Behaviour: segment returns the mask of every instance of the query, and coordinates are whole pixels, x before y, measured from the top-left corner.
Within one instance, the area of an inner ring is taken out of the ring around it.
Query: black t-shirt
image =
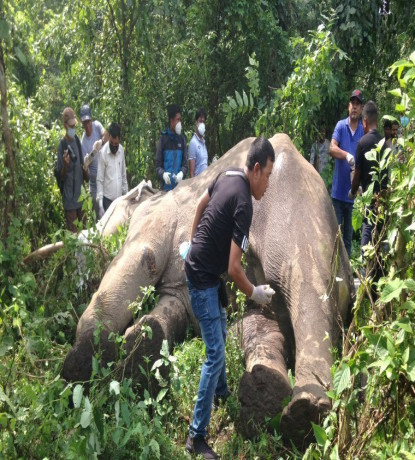
[[[384,146],[379,153],[376,153],[377,161],[372,160],[368,160],[365,156],[366,153],[375,148],[376,144],[378,144],[382,137],[379,132],[375,129],[364,135],[358,142],[356,150],[356,168],[361,171],[361,181],[363,192],[367,190],[370,184],[374,181],[374,192],[378,192],[382,189],[387,188],[387,171],[386,169],[381,172],[381,185],[378,180],[375,180],[373,174],[369,174],[375,171],[375,168],[379,168],[379,162],[384,150]]]
[[[253,211],[249,181],[241,169],[236,169],[221,172],[209,187],[208,191],[210,198],[207,206],[202,216],[191,244],[185,265],[186,274],[190,282],[198,289],[205,289],[213,286],[218,282],[220,275],[226,271],[228,267],[231,242],[232,240],[245,252],[248,246],[249,229],[251,224]]]

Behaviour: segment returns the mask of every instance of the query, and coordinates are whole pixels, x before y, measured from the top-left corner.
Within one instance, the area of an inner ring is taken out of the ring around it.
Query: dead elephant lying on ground
[[[280,425],[284,435],[300,446],[311,438],[311,421],[318,422],[331,406],[323,384],[331,385],[330,367],[332,363],[330,346],[336,343],[342,322],[348,309],[353,288],[349,262],[342,242],[338,235],[338,228],[333,208],[321,178],[298,152],[285,134],[279,134],[270,139],[277,155],[268,191],[260,202],[254,201],[254,211],[247,257],[248,275],[254,284],[269,284],[277,292],[268,308],[251,310],[245,317],[242,324],[246,371],[240,383],[239,394],[241,405],[241,430],[247,437],[256,434],[255,425],[281,412],[283,400],[292,397],[291,402],[284,408]],[[243,167],[253,137],[239,143],[201,175],[183,182],[170,193],[157,193],[139,205],[132,216],[126,242],[117,257],[112,262],[90,304],[79,321],[75,343],[65,359],[63,374],[67,380],[88,380],[91,373],[91,358],[94,351],[94,332],[100,322],[103,327],[101,338],[102,359],[106,362],[114,360],[115,348],[108,336],[112,331],[125,335],[127,352],[130,356],[125,368],[126,374],[138,379],[141,373],[138,366],[146,355],[158,360],[163,339],[167,339],[170,347],[184,339],[188,325],[196,323],[191,311],[184,271],[184,264],[179,255],[178,246],[189,238],[195,207],[200,196],[220,171],[232,166]],[[154,285],[160,297],[155,309],[132,325],[132,313],[127,307],[140,296],[140,287]],[[141,336],[141,327],[144,322],[153,329],[153,340]],[[291,389],[288,379],[288,368],[295,374],[295,387]]]

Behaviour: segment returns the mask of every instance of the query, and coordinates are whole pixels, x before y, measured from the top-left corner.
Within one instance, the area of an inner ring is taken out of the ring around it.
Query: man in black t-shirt
[[[247,250],[250,227],[253,213],[251,195],[258,201],[262,198],[267,188],[275,159],[274,149],[267,139],[259,137],[251,145],[244,170],[236,169],[222,172],[202,195],[197,206],[191,232],[191,244],[186,260],[185,267],[192,309],[199,322],[203,339],[206,346],[206,361],[203,365],[197,399],[186,447],[189,452],[203,455],[207,459],[218,457],[205,441],[206,431],[210,418],[213,399],[226,399],[229,393],[226,381],[225,349],[226,329],[226,305],[222,305],[219,299],[220,275],[227,270],[237,287],[256,303],[265,304],[270,302],[274,291],[268,286],[255,286],[248,280],[241,264],[242,253]]]
[[[364,193],[373,182],[373,199],[371,205],[365,212],[367,214],[372,211],[373,215],[370,219],[365,215],[362,226],[362,232],[361,247],[371,243],[374,237],[378,234],[381,229],[381,225],[376,222],[376,203],[383,190],[387,189],[388,178],[387,173],[387,169],[379,170],[380,161],[385,150],[386,144],[384,144],[379,153],[375,151],[376,145],[381,141],[382,137],[377,129],[378,119],[378,112],[376,104],[372,101],[368,101],[363,108],[362,121],[365,134],[358,142],[356,152],[356,166],[351,188],[349,195],[353,197],[355,196],[360,183]],[[375,266],[375,281],[380,277],[380,266]],[[367,158],[366,154],[373,150],[373,158]]]

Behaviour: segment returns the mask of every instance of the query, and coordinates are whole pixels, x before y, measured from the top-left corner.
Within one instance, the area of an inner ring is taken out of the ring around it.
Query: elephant
[[[312,440],[311,422],[318,423],[331,407],[326,392],[331,384],[331,346],[336,344],[343,324],[350,308],[353,291],[353,280],[349,260],[342,241],[334,211],[323,181],[311,165],[300,155],[287,135],[277,134],[270,139],[276,158],[268,189],[261,201],[253,201],[253,216],[246,259],[248,276],[253,284],[269,284],[276,292],[270,304],[260,308],[248,301],[248,311],[237,328],[241,332],[246,369],[239,386],[238,395],[241,405],[239,428],[246,437],[254,436],[268,417],[272,418],[282,411],[280,428],[285,438],[302,447]],[[110,334],[114,332],[125,335],[126,358],[123,365],[123,374],[139,382],[142,377],[139,364],[144,365],[146,355],[155,361],[159,358],[163,340],[167,340],[170,348],[184,340],[189,326],[198,332],[198,324],[192,313],[184,271],[184,263],[179,254],[179,245],[188,240],[198,199],[221,171],[231,167],[243,168],[253,137],[240,142],[198,176],[181,182],[173,191],[150,194],[136,206],[131,218],[126,240],[122,248],[110,265],[90,303],[78,322],[75,344],[66,356],[62,372],[65,379],[72,381],[88,381],[91,374],[92,356],[99,348],[102,362],[115,361],[116,348]],[[160,300],[151,312],[135,320],[128,306],[142,296],[140,287],[154,285]],[[295,377],[295,386],[291,388],[289,377],[289,368]],[[151,339],[142,327],[146,324],[153,330]],[[99,324],[100,345],[93,339]]]

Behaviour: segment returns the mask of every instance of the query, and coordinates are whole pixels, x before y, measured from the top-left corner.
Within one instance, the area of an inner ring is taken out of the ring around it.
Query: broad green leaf
[[[370,161],[376,161],[377,159],[377,155],[376,150],[371,150],[366,153],[365,154],[366,159]]]
[[[10,31],[9,26],[6,20],[4,19],[0,19],[0,39],[8,39]]]
[[[238,103],[239,107],[243,107],[243,101],[241,96],[238,91],[235,90],[235,94],[237,103]]]
[[[313,429],[314,435],[316,439],[317,443],[320,447],[324,447],[325,444],[327,440],[327,435],[324,429],[320,426],[315,424],[316,423],[311,422]]]
[[[114,380],[112,381],[111,381],[109,389],[110,394],[113,393],[116,395],[119,395],[120,393],[120,384],[118,381]]]
[[[27,59],[26,57],[19,47],[15,47],[15,51],[16,55],[22,64],[25,66],[27,65]]]
[[[389,90],[388,92],[393,95],[399,97],[400,97],[402,96],[402,92],[400,88],[397,88],[393,90]]]
[[[405,280],[405,286],[408,290],[413,291],[415,291],[415,280],[409,278]]]
[[[243,101],[245,106],[248,107],[249,105],[248,97],[244,89],[243,91]]]
[[[159,445],[155,439],[153,438],[152,438],[149,444],[149,446],[151,450],[157,459],[160,459],[160,449]]]
[[[338,370],[335,374],[333,380],[333,385],[336,392],[338,394],[342,393],[346,388],[350,387],[351,381],[350,376],[351,376],[350,372],[350,368],[345,364],[343,364],[341,369]]]
[[[158,394],[156,400],[158,402],[160,402],[164,397],[168,391],[168,388],[163,388]]]
[[[91,421],[91,411],[89,410],[83,410],[82,414],[81,415],[80,423],[83,428],[87,428],[90,425]]]
[[[237,108],[237,104],[235,100],[233,99],[235,98],[229,97],[228,96],[228,100],[229,104],[232,109],[236,109]]]
[[[401,293],[405,286],[404,281],[401,280],[397,278],[387,283],[386,285],[382,291],[380,299],[381,302],[385,303],[389,302],[394,299],[398,299]]]
[[[407,372],[409,379],[413,382],[415,382],[415,348],[412,348],[410,351],[408,363],[407,368]]]
[[[83,395],[83,386],[79,384],[77,384],[74,389],[73,394],[73,403],[75,408],[79,408],[81,405],[81,403]]]

